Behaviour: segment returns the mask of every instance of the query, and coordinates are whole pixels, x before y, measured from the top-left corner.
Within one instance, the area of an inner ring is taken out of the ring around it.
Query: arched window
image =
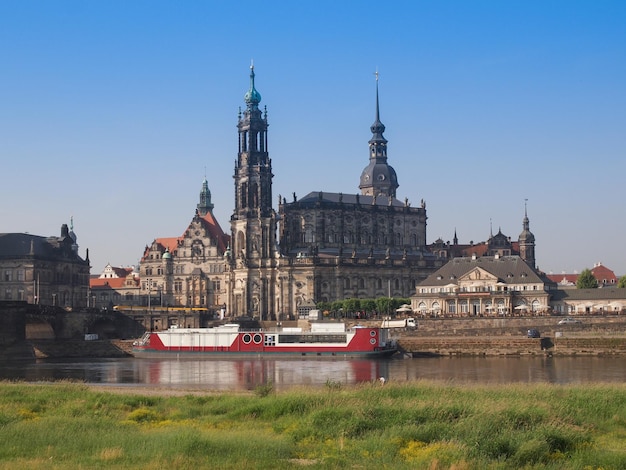
[[[313,229],[310,225],[305,228],[304,241],[306,243],[311,243],[315,242],[315,237]]]

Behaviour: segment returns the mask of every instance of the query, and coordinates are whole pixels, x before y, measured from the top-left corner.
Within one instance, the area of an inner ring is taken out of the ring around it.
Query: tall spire
[[[398,187],[397,176],[395,171],[387,162],[387,141],[383,135],[385,128],[384,124],[380,120],[379,91],[379,74],[377,69],[375,74],[376,84],[376,95],[375,120],[370,129],[372,133],[372,137],[369,141],[369,164],[363,171],[360,178],[360,183],[359,187],[362,195],[396,197],[396,191]]]
[[[525,206],[523,222],[523,229],[519,236],[518,240],[520,253],[520,257],[526,261],[530,266],[534,268],[536,263],[535,254],[535,238],[529,227],[529,219],[527,213],[527,199],[525,199]]]
[[[387,151],[386,147],[387,141],[383,135],[385,128],[384,124],[380,121],[379,102],[379,74],[377,69],[375,73],[376,81],[376,98],[375,121],[370,128],[373,135],[369,142],[370,146],[370,158],[380,163],[386,163],[387,157]]]

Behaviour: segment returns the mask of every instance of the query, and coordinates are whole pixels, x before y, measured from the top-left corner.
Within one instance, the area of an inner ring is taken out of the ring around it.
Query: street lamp
[[[151,308],[151,292],[152,280],[148,280],[147,282],[148,292],[148,309],[150,312]]]

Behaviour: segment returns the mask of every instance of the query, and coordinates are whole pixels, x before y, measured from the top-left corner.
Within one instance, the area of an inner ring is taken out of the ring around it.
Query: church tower
[[[533,234],[529,229],[529,219],[527,215],[527,211],[526,202],[525,203],[525,215],[523,219],[523,230],[519,236],[518,242],[519,244],[520,257],[529,265],[533,268],[535,268],[536,259],[535,258],[535,238]]]
[[[200,194],[200,199],[197,208],[199,215],[203,217],[208,213],[212,213],[214,206],[211,201],[211,193],[208,186],[208,182],[205,176],[202,184],[202,188]]]
[[[234,171],[235,193],[235,207],[231,220],[231,262],[234,275],[232,290],[233,294],[231,304],[235,310],[234,314],[253,316],[264,320],[272,317],[274,310],[274,266],[276,255],[276,216],[272,206],[272,170],[268,150],[267,128],[267,110],[263,114],[259,108],[261,96],[255,87],[254,65],[250,66],[250,87],[244,98],[246,108],[242,115],[240,110],[238,122],[238,156]]]
[[[362,195],[376,196],[383,196],[395,198],[398,185],[396,172],[387,162],[387,141],[383,135],[385,128],[384,124],[380,121],[379,110],[378,75],[376,71],[376,116],[375,121],[370,128],[373,135],[369,142],[369,164],[363,171],[360,178],[360,183],[359,187]]]

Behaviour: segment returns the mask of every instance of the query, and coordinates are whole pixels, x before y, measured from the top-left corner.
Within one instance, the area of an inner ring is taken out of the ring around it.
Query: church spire
[[[387,159],[387,141],[383,135],[385,128],[384,124],[380,121],[379,100],[379,74],[377,70],[375,73],[376,79],[376,100],[375,121],[370,128],[373,135],[369,142],[370,148],[370,160],[375,160],[379,163],[386,163]]]
[[[362,195],[396,197],[396,191],[398,187],[397,176],[395,171],[387,162],[387,141],[384,136],[385,127],[380,118],[379,93],[379,74],[377,70],[375,73],[376,81],[376,95],[375,120],[370,129],[372,133],[372,137],[369,141],[369,164],[363,171],[360,178],[360,183],[359,187]]]
[[[527,199],[525,199],[525,206],[523,222],[523,229],[519,236],[518,242],[519,244],[520,257],[532,267],[535,268],[536,261],[535,256],[535,238],[529,227],[529,219],[527,213]]]
[[[250,70],[250,88],[244,96],[244,100],[247,105],[249,109],[252,108],[257,108],[261,100],[261,96],[259,92],[255,89],[255,80],[254,65],[251,61]]]

